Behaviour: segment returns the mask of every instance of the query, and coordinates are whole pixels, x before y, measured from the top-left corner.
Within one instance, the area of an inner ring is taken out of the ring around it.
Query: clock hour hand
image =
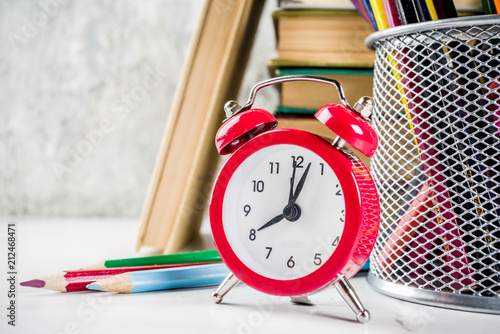
[[[293,191],[294,180],[295,176],[295,165],[292,176],[290,180],[290,184],[289,203],[285,207],[282,214],[278,215],[262,226],[256,230],[260,231],[277,223],[286,218],[291,221],[297,220],[300,216],[300,208],[295,205],[295,203],[303,187],[311,165],[311,163],[309,163],[300,180],[299,181],[295,191]]]
[[[285,216],[283,213],[275,217],[265,224],[259,228],[258,227],[257,231],[261,231],[261,230],[271,226],[279,222],[286,217]]]

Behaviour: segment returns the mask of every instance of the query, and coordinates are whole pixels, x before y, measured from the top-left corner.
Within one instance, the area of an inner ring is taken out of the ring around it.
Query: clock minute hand
[[[288,203],[291,203],[293,199],[293,191],[294,183],[295,173],[295,169],[292,177],[291,179],[290,177],[290,185],[289,196]]]
[[[292,197],[287,205],[288,208],[291,208],[295,203],[300,193],[301,192],[310,168],[311,164],[312,163],[309,163],[300,180],[299,181],[297,186]]]
[[[292,177],[290,179],[290,185],[289,196],[288,203],[290,203],[292,201],[293,197],[293,190],[295,178],[296,167],[294,163]]]
[[[275,217],[265,224],[256,230],[259,231],[260,231],[275,224],[279,222],[286,217],[285,216],[283,213]]]

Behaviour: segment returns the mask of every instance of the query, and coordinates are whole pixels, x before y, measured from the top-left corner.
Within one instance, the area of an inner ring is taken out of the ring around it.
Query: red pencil
[[[21,286],[49,289],[50,290],[65,292],[81,291],[88,290],[86,286],[96,281],[127,272],[158,269],[173,267],[189,266],[192,265],[209,264],[207,263],[194,263],[190,264],[159,265],[155,266],[146,266],[126,267],[105,269],[93,270],[81,270],[65,271],[40,278],[20,283]]]
[[[377,260],[383,267],[388,269],[392,268],[398,259],[400,258],[407,247],[413,240],[416,232],[418,228],[422,223],[427,212],[432,205],[430,198],[430,189],[425,183],[420,190],[418,196],[412,201],[407,209],[405,214],[401,219],[391,235],[386,240],[382,250]]]
[[[493,119],[494,117],[495,124],[499,130],[500,132],[500,101],[498,100],[500,96],[500,83],[498,75],[495,79],[488,87],[491,93],[488,96],[489,100],[491,101],[491,105],[490,110],[494,112],[493,115]]]

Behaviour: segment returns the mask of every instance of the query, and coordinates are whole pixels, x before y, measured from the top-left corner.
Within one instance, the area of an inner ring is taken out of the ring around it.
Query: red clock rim
[[[308,132],[294,129],[279,129],[260,134],[241,147],[231,155],[219,173],[213,190],[210,208],[210,220],[213,238],[217,249],[224,262],[228,267],[241,281],[257,290],[270,294],[284,296],[290,296],[306,294],[319,290],[332,282],[341,274],[351,258],[357,247],[357,241],[361,225],[361,199],[352,169],[348,168],[353,165],[350,160],[321,137]],[[335,251],[325,263],[313,272],[305,276],[290,280],[279,280],[266,277],[255,272],[246,266],[237,256],[233,250],[225,234],[222,220],[224,197],[219,195],[225,193],[230,179],[242,162],[252,154],[261,149],[278,144],[290,144],[300,146],[310,150],[324,159],[330,166],[336,174],[341,185],[345,200],[345,225],[340,241]]]

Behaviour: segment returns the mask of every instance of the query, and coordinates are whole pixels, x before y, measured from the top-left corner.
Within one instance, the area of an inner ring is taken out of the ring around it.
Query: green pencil
[[[206,251],[201,251],[182,253],[175,254],[159,255],[144,257],[123,259],[109,260],[102,261],[92,265],[81,268],[81,270],[100,269],[125,267],[146,266],[176,264],[201,263],[200,264],[206,263],[223,262],[216,250],[208,250]]]

